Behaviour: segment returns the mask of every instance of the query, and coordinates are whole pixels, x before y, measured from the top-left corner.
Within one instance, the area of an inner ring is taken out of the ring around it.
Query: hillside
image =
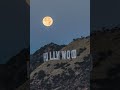
[[[53,43],[49,43],[51,44],[48,44],[42,47],[33,54],[30,56],[30,72],[34,70],[36,68],[43,63],[43,53],[53,51],[57,50],[55,51],[57,51],[66,46],[64,45],[58,45]]]
[[[89,48],[91,48],[91,52],[93,64],[93,68],[91,74],[91,89],[98,90],[120,90],[120,85],[119,87],[120,79],[120,29],[119,27],[115,27],[110,29],[105,29],[102,31],[94,31],[96,32],[92,33],[91,40],[91,45],[90,43],[91,47]]]
[[[75,40],[66,46],[61,49],[62,50],[68,50],[77,49],[77,58],[72,60],[56,60],[58,61],[53,60],[46,62],[43,63],[34,70],[30,75],[30,89],[33,90],[75,90],[89,90],[90,70],[90,42],[89,37],[85,37],[87,38],[79,38]]]
[[[76,39],[68,45],[62,48],[61,50],[66,50],[70,49],[71,50],[75,48],[77,49],[77,58],[73,60],[67,60],[49,61],[44,63],[37,67],[30,75],[30,85],[31,90],[33,90],[33,88],[36,90],[75,90],[88,90],[88,88],[90,84],[90,88],[94,90],[119,90],[120,88],[119,84],[120,82],[120,48],[119,50],[120,42],[120,28],[116,27],[113,27],[115,28],[100,30],[101,31],[96,31],[92,33],[91,32],[90,41],[88,36],[88,38],[80,38]],[[91,71],[91,75],[88,74],[90,74],[89,72]],[[91,62],[92,60],[92,65],[91,67]],[[89,84],[89,80],[90,78],[90,82]],[[90,60],[91,57],[91,61]]]
[[[0,90],[14,90],[25,82],[26,82],[27,79],[28,81],[27,70],[27,57],[29,57],[29,51],[28,49],[24,49],[21,51],[16,55],[10,58],[6,64],[0,65]]]

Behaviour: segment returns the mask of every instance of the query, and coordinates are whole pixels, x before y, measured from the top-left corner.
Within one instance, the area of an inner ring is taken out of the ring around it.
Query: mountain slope
[[[41,64],[43,63],[43,53],[46,52],[55,51],[56,50],[57,51],[66,46],[64,45],[58,45],[53,43],[49,43],[51,44],[48,44],[42,47],[33,54],[30,56],[30,73],[32,71]]]
[[[87,38],[80,38],[75,40],[68,45],[62,48],[61,50],[68,50],[77,49],[77,58],[72,60],[60,60],[52,61],[45,62],[39,66],[31,73],[30,78],[30,89],[33,90],[75,90],[87,90],[89,89],[89,85],[90,67],[90,42],[89,37]]]
[[[3,65],[0,65],[0,90],[16,90],[16,88],[23,84],[28,79],[27,72],[27,57],[29,57],[29,51],[28,49],[24,49],[16,55],[9,59],[7,63]]]
[[[120,28],[116,27],[110,29],[106,29],[102,31],[97,31],[92,34],[91,39],[91,51],[93,64],[93,68],[91,74],[91,89],[100,90],[120,90],[120,85],[119,87],[120,79]]]

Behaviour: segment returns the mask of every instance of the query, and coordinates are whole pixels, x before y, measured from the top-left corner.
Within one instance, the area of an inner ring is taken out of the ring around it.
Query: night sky
[[[90,13],[91,13],[90,17],[91,21],[90,19],[91,29],[92,27],[91,31],[94,30],[96,30],[103,27],[109,27],[107,28],[116,27],[114,26],[119,25],[120,27],[120,0],[91,0],[91,5],[90,3],[91,8]]]
[[[71,42],[74,38],[78,38],[82,36],[89,36],[90,34],[90,0],[31,0],[30,5],[30,49],[31,53],[32,53],[39,49],[40,47],[45,45],[51,42],[53,42],[57,44],[67,44]],[[54,22],[54,24],[50,27],[48,28],[43,25],[42,22],[43,17],[45,17],[46,16],[50,16],[53,18]]]

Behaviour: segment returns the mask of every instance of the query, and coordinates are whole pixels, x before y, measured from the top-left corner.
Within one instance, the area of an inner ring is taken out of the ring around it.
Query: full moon
[[[49,16],[45,16],[47,17],[44,17],[42,21],[44,26],[47,26],[48,27],[52,25],[53,23],[53,19]]]

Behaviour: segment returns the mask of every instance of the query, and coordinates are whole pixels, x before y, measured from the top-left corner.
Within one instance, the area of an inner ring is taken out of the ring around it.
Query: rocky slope
[[[27,57],[29,57],[29,51],[28,49],[24,49],[16,55],[9,59],[7,63],[3,65],[0,65],[0,90],[16,90],[17,86],[18,87],[28,80],[27,69]]]
[[[93,64],[93,68],[91,74],[91,89],[96,90],[120,90],[120,84],[119,86],[120,80],[120,28],[118,27],[114,27],[110,29],[102,29],[104,30],[94,32],[91,37],[91,51]]]
[[[69,50],[76,49],[77,51],[77,58],[72,60],[63,60],[51,61],[45,62],[40,65],[32,72],[31,71],[30,78],[30,89],[33,90],[89,90],[90,71],[90,41],[89,37],[85,37],[87,38],[80,38],[76,39],[68,45],[62,48],[61,50]]]
[[[41,64],[43,63],[43,53],[57,50],[57,51],[66,46],[64,45],[58,45],[53,43],[49,43],[51,44],[48,44],[42,47],[33,54],[30,56],[30,73],[32,71]]]

